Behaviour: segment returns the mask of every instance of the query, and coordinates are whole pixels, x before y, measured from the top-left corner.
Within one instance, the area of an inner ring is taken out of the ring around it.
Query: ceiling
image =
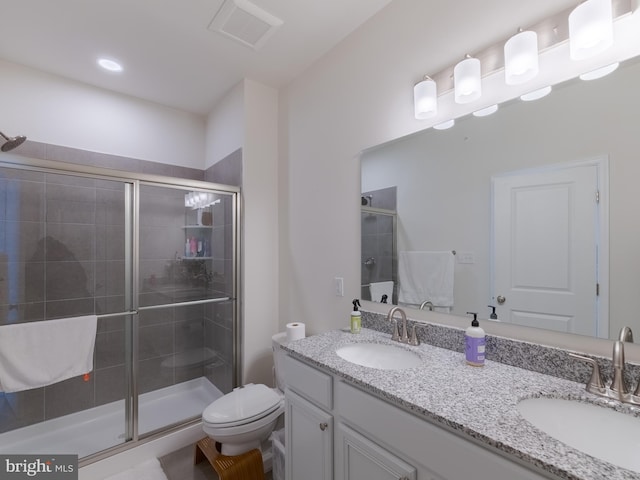
[[[155,102],[189,112],[206,115],[223,95],[245,77],[276,88],[284,86],[392,0],[249,0],[255,5],[283,22],[257,51],[208,28],[213,19],[223,6],[224,0],[3,0],[0,11],[0,59],[20,64],[99,87]],[[117,59],[125,69],[120,73],[108,73],[96,65],[99,56]]]

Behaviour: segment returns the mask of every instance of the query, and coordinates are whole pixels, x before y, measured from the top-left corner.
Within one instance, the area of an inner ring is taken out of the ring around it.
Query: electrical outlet
[[[459,264],[474,264],[475,262],[475,256],[473,252],[458,252],[456,256]]]
[[[335,295],[338,296],[344,296],[344,281],[342,277],[335,277],[334,280]]]

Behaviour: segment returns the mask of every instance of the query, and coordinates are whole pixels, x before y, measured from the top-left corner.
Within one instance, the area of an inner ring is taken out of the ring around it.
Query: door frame
[[[596,262],[597,274],[597,282],[599,286],[599,294],[596,300],[597,328],[597,338],[609,339],[609,219],[609,155],[601,155],[586,159],[546,165],[496,174],[491,176],[491,206],[490,219],[491,223],[490,236],[490,287],[491,301],[495,300],[496,296],[495,285],[495,262],[496,258],[495,245],[495,219],[494,204],[495,200],[494,179],[510,176],[534,174],[540,174],[579,167],[595,166],[597,171],[597,186],[599,194],[599,207],[596,211],[596,223],[597,227],[596,244],[597,258]]]

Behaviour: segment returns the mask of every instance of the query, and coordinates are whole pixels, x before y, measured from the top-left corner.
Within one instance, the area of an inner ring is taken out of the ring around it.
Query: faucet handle
[[[409,345],[414,346],[418,346],[420,345],[420,341],[417,337],[416,326],[415,322],[412,328],[412,332],[411,337],[408,343]]]
[[[399,341],[400,337],[399,331],[398,328],[398,324],[396,320],[394,319],[392,320],[393,324],[393,328],[392,339],[394,341]]]
[[[594,359],[572,353],[569,353],[569,356],[590,363],[593,367],[591,377],[587,383],[585,388],[588,392],[596,394],[606,394],[606,387],[600,371],[599,367],[597,363]]]

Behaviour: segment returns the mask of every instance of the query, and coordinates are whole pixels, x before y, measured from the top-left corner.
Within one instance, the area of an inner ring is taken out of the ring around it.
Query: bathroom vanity
[[[360,335],[338,330],[292,342],[283,347],[288,353],[284,365],[286,384],[286,478],[312,480],[396,479],[400,480],[517,479],[634,479],[640,475],[582,453],[543,433],[521,417],[516,407],[522,399],[533,397],[552,397],[599,402],[586,392],[582,384],[491,361],[481,368],[465,365],[464,354],[424,344],[414,348],[392,342],[389,335],[365,328]],[[422,361],[419,367],[387,370],[362,366],[344,359],[335,352],[340,348],[354,343],[395,344],[418,355]]]

